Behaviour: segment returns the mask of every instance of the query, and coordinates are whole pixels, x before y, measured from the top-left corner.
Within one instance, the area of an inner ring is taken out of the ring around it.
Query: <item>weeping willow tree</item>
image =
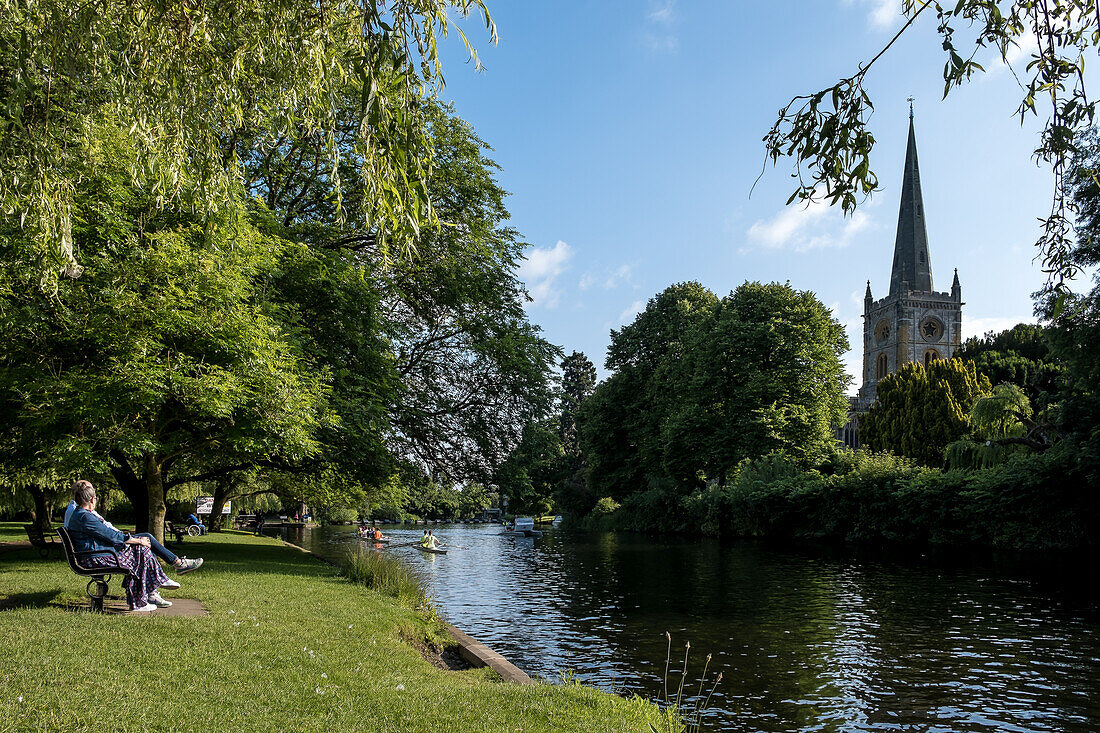
[[[949,445],[947,451],[947,462],[951,467],[966,468],[986,468],[1003,463],[1013,455],[1029,452],[1042,452],[1049,448],[1056,437],[1046,414],[1036,415],[1027,396],[1019,386],[1009,383],[996,385],[991,394],[976,400],[970,412],[970,423],[974,433]]]
[[[225,207],[240,176],[238,139],[254,139],[261,154],[277,141],[319,137],[327,141],[328,171],[338,207],[341,199],[340,160],[346,152],[334,141],[346,94],[357,97],[357,125],[352,145],[365,207],[360,214],[379,235],[379,241],[409,242],[421,228],[435,223],[426,189],[432,158],[420,111],[423,98],[436,94],[443,80],[438,43],[455,26],[451,16],[479,15],[492,42],[496,29],[482,0],[237,0],[233,2],[138,0],[0,0],[0,212],[26,232],[28,245],[10,265],[37,270],[46,289],[56,286],[58,273],[80,276],[79,245],[73,238],[73,199],[89,132],[102,117],[115,118],[141,152],[130,172],[135,184],[151,192],[162,206],[177,206],[210,215]],[[459,27],[458,32],[476,62],[473,46]]]

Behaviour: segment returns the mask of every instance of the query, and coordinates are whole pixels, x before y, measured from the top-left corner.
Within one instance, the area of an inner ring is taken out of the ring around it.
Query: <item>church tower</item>
[[[938,359],[950,359],[961,344],[961,288],[956,270],[950,292],[936,292],[934,288],[921,189],[913,116],[911,108],[899,214],[889,291],[885,297],[875,301],[868,280],[864,303],[864,350],[862,386],[852,402],[852,412],[857,415],[867,411],[875,400],[877,383],[884,377],[899,370],[902,365],[912,362],[925,364]],[[845,443],[853,443],[845,436]]]

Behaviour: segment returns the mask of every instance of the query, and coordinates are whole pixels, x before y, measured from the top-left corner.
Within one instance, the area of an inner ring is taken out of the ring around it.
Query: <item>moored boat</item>
[[[542,532],[534,528],[534,520],[529,517],[516,517],[513,521],[506,525],[501,534],[506,536],[527,537],[542,537]]]

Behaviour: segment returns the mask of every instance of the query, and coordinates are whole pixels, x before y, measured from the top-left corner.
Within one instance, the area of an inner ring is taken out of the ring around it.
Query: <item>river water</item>
[[[706,654],[713,654],[707,679],[724,674],[706,715],[704,730],[755,731],[1100,731],[1100,597],[1093,583],[1048,562],[1022,569],[1019,557],[1007,562],[958,556],[867,557],[818,546],[794,548],[710,540],[549,531],[537,540],[502,536],[499,526],[447,525],[432,528],[453,549],[446,555],[426,555],[410,547],[387,549],[424,573],[431,597],[443,616],[532,675],[558,681],[564,673],[605,689],[657,699],[663,697],[668,631],[672,636],[671,689],[679,685],[685,642],[691,641],[687,686],[695,693]],[[356,540],[351,526],[293,531],[287,538],[335,560]],[[422,529],[387,528],[396,541],[419,539]]]

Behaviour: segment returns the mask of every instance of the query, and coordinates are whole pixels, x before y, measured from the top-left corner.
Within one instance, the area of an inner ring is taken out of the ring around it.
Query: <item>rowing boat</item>
[[[417,544],[413,546],[417,549],[423,552],[429,553],[440,554],[446,554],[448,550],[440,548],[430,548]]]

